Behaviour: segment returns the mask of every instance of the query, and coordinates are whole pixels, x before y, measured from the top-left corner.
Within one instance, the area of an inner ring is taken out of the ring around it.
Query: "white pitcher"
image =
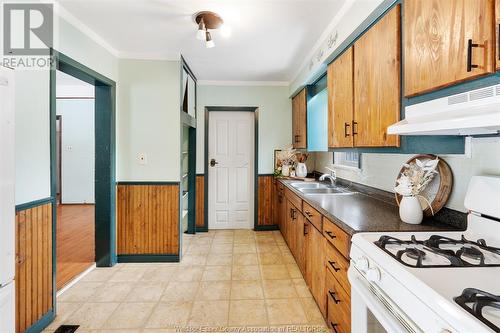
[[[303,178],[307,176],[307,167],[305,163],[298,163],[296,167],[296,176],[299,177]]]
[[[423,219],[423,211],[419,199],[415,196],[403,196],[401,201],[399,205],[399,212],[401,220],[406,223],[413,224],[420,224]]]

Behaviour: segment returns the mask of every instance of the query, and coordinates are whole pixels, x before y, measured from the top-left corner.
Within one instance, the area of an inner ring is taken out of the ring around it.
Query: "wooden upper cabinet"
[[[383,17],[354,44],[354,120],[353,125],[354,145],[358,147],[372,147],[399,146],[399,136],[387,135],[387,127],[399,121],[401,97],[400,92],[400,5],[397,5]]]
[[[404,15],[405,95],[410,96],[427,92],[495,71],[494,70],[495,37],[494,20],[494,0],[404,0]]]
[[[496,62],[496,67],[497,71],[500,70],[500,0],[496,0],[495,3],[495,17],[496,45],[496,56],[495,54]]]
[[[354,102],[353,89],[353,48],[351,47],[338,58],[328,66],[327,73],[328,105],[328,145],[330,148],[343,147],[353,147],[353,142],[352,127]]]
[[[297,149],[307,149],[307,101],[306,90],[305,88],[297,94],[292,100],[292,137],[293,147]]]

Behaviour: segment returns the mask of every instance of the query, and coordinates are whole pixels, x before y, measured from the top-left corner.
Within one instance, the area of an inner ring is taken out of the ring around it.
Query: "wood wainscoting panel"
[[[23,332],[38,321],[53,308],[53,302],[52,298],[53,292],[52,224],[52,203],[47,203],[39,206],[30,208],[16,212],[16,309],[16,332]]]
[[[205,180],[204,175],[197,175],[196,178],[196,227],[200,228],[204,228],[205,226],[205,219],[204,215],[205,207],[204,183]]]
[[[274,181],[274,175],[259,175],[258,180],[258,226],[265,226],[274,225],[272,207],[273,203]]]
[[[139,185],[119,184],[117,188],[117,229],[118,255],[179,254],[179,184],[165,184]]]

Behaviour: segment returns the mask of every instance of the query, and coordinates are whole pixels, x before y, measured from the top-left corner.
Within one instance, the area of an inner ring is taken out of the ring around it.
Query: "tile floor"
[[[221,230],[184,237],[183,247],[185,255],[181,263],[149,264],[119,264],[112,268],[97,268],[58,298],[58,315],[55,321],[45,332],[52,332],[61,324],[80,324],[79,333],[90,332],[182,332],[198,331],[202,327],[207,332],[240,332],[229,328],[242,326],[256,328],[260,331],[277,332],[285,326],[294,325],[305,330],[326,331],[326,325],[282,236],[279,231],[257,232],[249,230]]]

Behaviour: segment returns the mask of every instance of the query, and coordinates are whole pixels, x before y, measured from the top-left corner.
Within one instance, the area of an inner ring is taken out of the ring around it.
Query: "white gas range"
[[[468,227],[465,232],[420,233],[362,233],[352,236],[351,263],[348,273],[352,288],[351,293],[352,315],[352,333],[379,332],[381,328],[388,332],[424,332],[435,333],[454,332],[467,333],[500,332],[500,177],[477,176],[471,179],[465,201],[465,207],[469,210]]]

